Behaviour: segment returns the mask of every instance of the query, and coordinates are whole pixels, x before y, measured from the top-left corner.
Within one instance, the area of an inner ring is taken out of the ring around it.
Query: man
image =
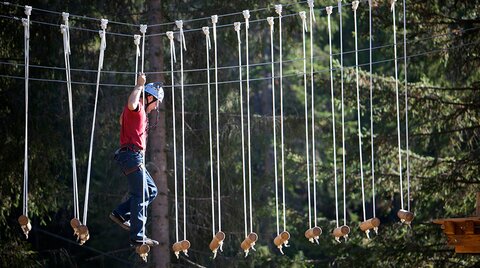
[[[158,241],[153,240],[145,236],[145,228],[147,219],[145,214],[148,206],[154,199],[157,194],[157,188],[151,176],[145,168],[143,164],[147,138],[148,124],[148,119],[147,115],[153,110],[157,109],[158,101],[162,102],[164,93],[160,83],[150,83],[145,86],[146,78],[145,74],[139,74],[136,85],[131,93],[120,117],[120,123],[121,127],[120,136],[120,147],[115,153],[114,159],[118,162],[123,172],[127,178],[129,187],[129,198],[118,206],[109,216],[114,222],[118,224],[124,229],[130,231],[130,240],[132,245],[140,245],[144,243],[151,246],[158,245]],[[145,97],[141,96],[143,91],[145,91]]]

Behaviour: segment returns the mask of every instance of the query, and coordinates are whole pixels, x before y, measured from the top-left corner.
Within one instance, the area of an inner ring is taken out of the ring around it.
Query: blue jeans
[[[118,214],[126,220],[130,220],[130,239],[135,240],[142,239],[145,234],[144,226],[147,220],[146,215],[146,211],[148,206],[154,199],[157,195],[157,188],[152,178],[143,165],[143,154],[140,152],[136,152],[129,149],[116,150],[114,159],[118,162],[123,172],[136,170],[132,172],[126,176],[128,181],[129,189],[129,198],[118,206],[115,210]],[[144,187],[143,176],[145,173],[145,189]],[[134,168],[139,166],[138,170]],[[143,202],[143,198],[145,198],[145,203]]]

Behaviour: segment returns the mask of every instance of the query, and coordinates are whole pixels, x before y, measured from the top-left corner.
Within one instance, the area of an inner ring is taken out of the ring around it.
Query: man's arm
[[[140,96],[143,89],[146,81],[146,77],[145,74],[141,73],[138,77],[137,79],[137,83],[133,90],[129,96],[128,101],[128,106],[129,110],[133,111],[137,109],[139,102]]]

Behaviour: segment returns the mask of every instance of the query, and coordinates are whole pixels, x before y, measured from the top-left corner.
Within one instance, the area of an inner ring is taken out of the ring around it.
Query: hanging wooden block
[[[362,231],[366,233],[367,237],[370,238],[369,234],[372,229],[376,232],[374,233],[378,233],[378,228],[380,224],[380,220],[377,218],[371,218],[361,223],[360,226],[359,226]]]
[[[312,228],[311,228],[306,231],[305,232],[305,236],[310,242],[315,243],[315,241],[318,245],[318,241],[320,234],[321,236],[322,230],[320,227],[316,226]]]
[[[405,223],[409,225],[413,221],[414,217],[414,213],[411,212],[406,210],[405,210],[402,209],[397,212],[397,215],[400,219],[402,223]]]
[[[136,253],[141,257],[144,262],[148,262],[147,261],[148,254],[150,250],[150,246],[143,244],[144,245],[136,246]]]
[[[280,251],[282,255],[284,254],[282,248],[284,247],[282,246],[288,247],[288,241],[290,237],[290,236],[289,232],[285,231],[284,231],[275,237],[274,242],[274,243]]]
[[[19,225],[20,223],[21,228],[27,239],[28,239],[28,235],[32,228],[30,221],[28,217],[24,215],[21,215],[18,219]]]
[[[172,249],[173,250],[175,255],[176,255],[177,259],[179,258],[179,253],[182,252],[188,257],[188,249],[189,249],[191,245],[189,241],[187,240],[183,240],[178,242],[177,242],[173,244]]]
[[[214,258],[216,258],[217,252],[219,248],[221,252],[224,249],[222,248],[224,239],[225,239],[225,233],[224,233],[221,231],[220,231],[216,233],[209,245],[210,250],[211,250],[214,255],[213,259]]]
[[[350,232],[350,227],[346,226],[348,225],[345,225],[338,227],[333,230],[333,236],[334,236],[336,241],[339,242],[340,242],[340,238],[343,237],[345,240],[346,241]]]
[[[256,233],[252,232],[242,241],[241,246],[245,254],[245,257],[247,257],[250,249],[253,249],[255,252],[255,247],[254,249],[255,244],[258,239],[258,235]]]

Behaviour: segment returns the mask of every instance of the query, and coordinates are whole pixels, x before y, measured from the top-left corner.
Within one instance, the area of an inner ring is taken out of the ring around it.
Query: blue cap
[[[148,94],[152,96],[158,100],[158,101],[162,102],[162,101],[164,97],[164,93],[163,88],[162,89],[163,83],[161,82],[152,82],[154,83],[149,83],[145,85],[145,87],[144,91]]]

